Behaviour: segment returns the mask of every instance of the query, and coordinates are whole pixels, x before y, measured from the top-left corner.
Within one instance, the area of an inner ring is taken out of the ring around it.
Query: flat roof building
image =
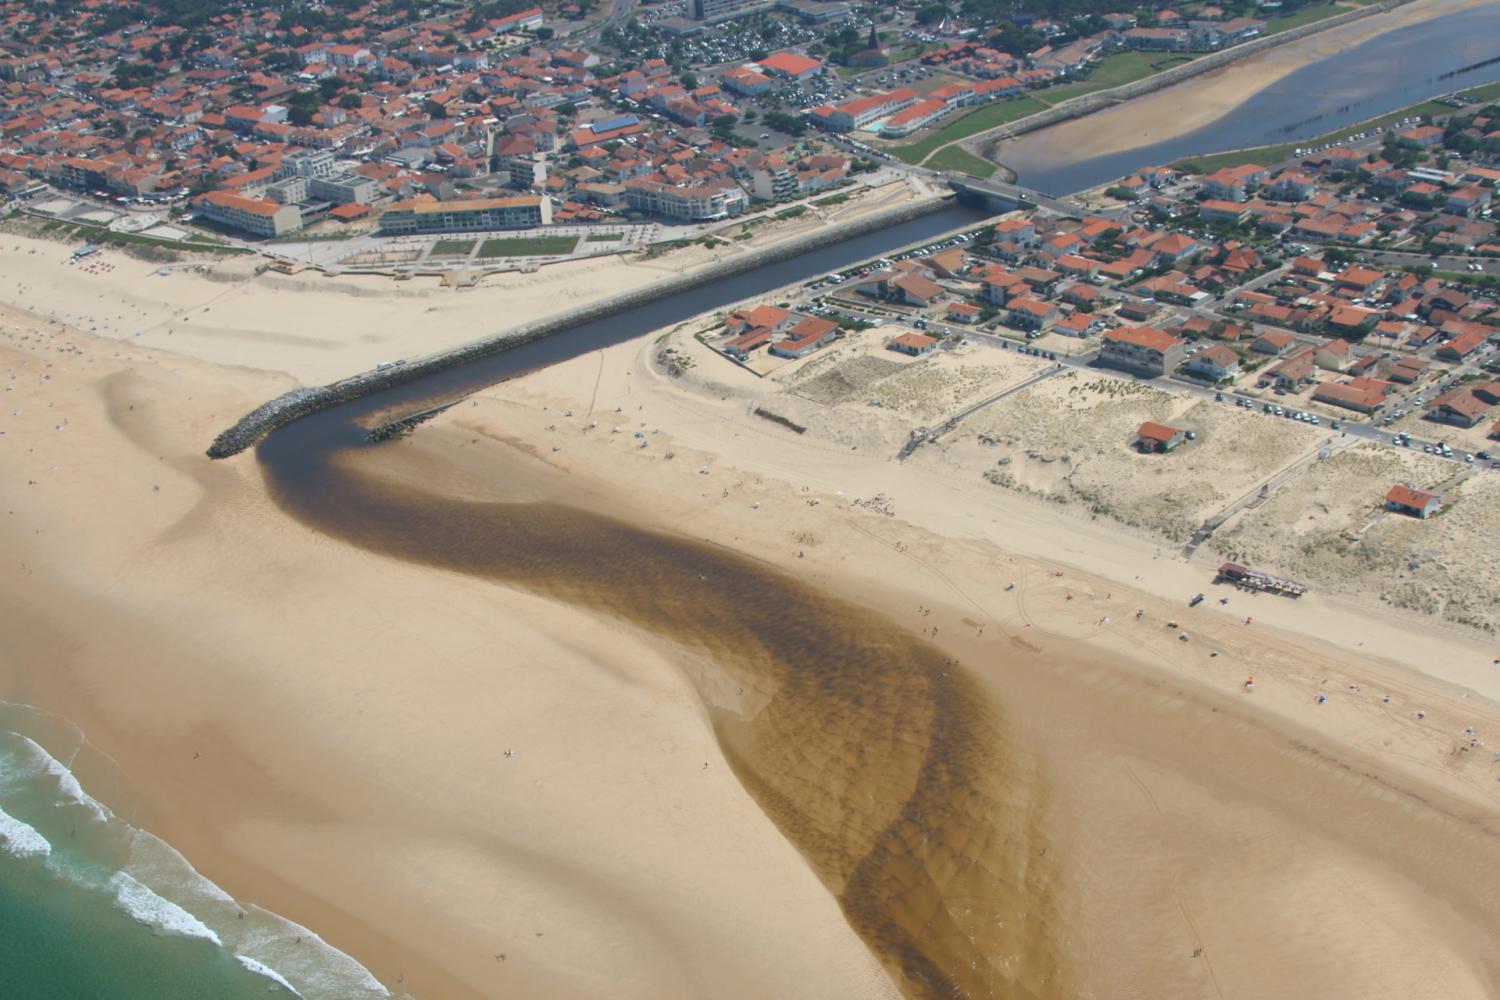
[[[409,201],[396,203],[381,216],[380,231],[388,235],[427,233],[473,232],[504,229],[529,228],[550,224],[552,218],[550,198],[544,195],[518,195],[498,198],[444,201]]]

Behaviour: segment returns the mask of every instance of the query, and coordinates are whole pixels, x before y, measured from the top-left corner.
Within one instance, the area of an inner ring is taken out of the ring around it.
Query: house
[[[1149,325],[1123,328],[1105,333],[1098,361],[1099,365],[1150,377],[1160,377],[1174,370],[1182,363],[1186,342]]]
[[[1320,383],[1314,390],[1313,399],[1363,413],[1371,413],[1384,405],[1391,384],[1382,380],[1364,377],[1355,377],[1343,383],[1327,382]]]
[[[1398,133],[1398,138],[1422,147],[1432,146],[1442,141],[1445,129],[1432,125],[1423,125],[1404,130]]]
[[[1203,191],[1207,198],[1238,202],[1246,202],[1250,190],[1265,177],[1265,168],[1251,163],[1233,167],[1225,167],[1202,178]]]
[[[1218,344],[1201,351],[1189,358],[1185,366],[1186,371],[1216,382],[1231,378],[1238,374],[1240,366],[1240,358],[1233,350],[1223,344]]]
[[[1315,368],[1312,358],[1306,354],[1281,362],[1259,376],[1257,383],[1262,388],[1272,386],[1284,392],[1294,392],[1311,381]]]
[[[1368,268],[1356,266],[1350,266],[1336,276],[1334,283],[1335,287],[1351,289],[1362,294],[1367,292],[1373,287],[1384,281],[1385,275],[1378,271]]]
[[[1315,350],[1313,359],[1319,368],[1330,371],[1343,372],[1353,359],[1352,346],[1349,342],[1341,339],[1335,339],[1318,346]]]
[[[1484,332],[1472,331],[1462,335],[1443,345],[1434,354],[1439,359],[1458,362],[1468,357],[1487,343],[1487,337]]]
[[[772,305],[761,305],[749,310],[739,310],[731,314],[724,324],[727,333],[736,334],[757,328],[765,328],[773,332],[780,332],[789,325],[793,314],[788,310]]]
[[[1250,207],[1246,204],[1227,200],[1210,198],[1198,204],[1199,217],[1209,224],[1220,223],[1238,226],[1250,217]]]
[[[768,343],[772,340],[773,333],[769,328],[759,327],[734,337],[722,345],[722,352],[738,360],[744,361],[751,352]]]
[[[1007,307],[1007,323],[1016,328],[1031,331],[1040,331],[1048,329],[1057,320],[1059,313],[1057,307],[1051,303],[1029,297],[1023,296],[1011,300]]]
[[[1439,495],[1425,491],[1403,484],[1395,484],[1384,497],[1386,509],[1425,519],[1441,510],[1442,501]]]
[[[1158,260],[1165,260],[1175,263],[1182,261],[1196,252],[1200,249],[1200,244],[1193,238],[1183,233],[1174,232],[1166,235],[1152,244],[1149,248]]]
[[[1412,384],[1418,381],[1428,365],[1426,361],[1418,357],[1405,357],[1395,363],[1388,376],[1392,382],[1404,384]]]
[[[966,302],[953,302],[947,307],[946,316],[951,321],[960,323],[969,324],[977,321],[982,312],[980,308]]]
[[[1435,421],[1462,427],[1473,427],[1483,419],[1490,405],[1471,390],[1461,388],[1444,394],[1433,400],[1428,406],[1427,417]]]
[[[1104,327],[1104,322],[1100,317],[1080,311],[1076,311],[1059,319],[1052,325],[1051,332],[1067,336],[1084,338]]]
[[[803,319],[788,331],[787,338],[773,345],[769,352],[777,356],[792,359],[799,358],[811,353],[834,339],[838,330],[837,325],[832,321],[818,317],[808,317]]]
[[[935,338],[921,334],[908,332],[898,336],[887,344],[888,349],[914,357],[925,355],[935,349],[937,342]]]
[[[1136,448],[1143,453],[1158,452],[1168,452],[1183,442],[1187,431],[1158,423],[1149,421],[1141,424],[1136,433]]]
[[[923,307],[929,306],[947,295],[947,291],[935,282],[918,274],[907,274],[893,279],[888,283],[892,296],[898,300],[914,306]]]
[[[1295,344],[1295,338],[1292,334],[1282,331],[1269,331],[1261,336],[1251,343],[1250,350],[1263,354],[1272,355],[1279,355]]]
[[[1155,301],[1130,299],[1123,302],[1116,308],[1116,314],[1120,317],[1133,322],[1142,323],[1149,320],[1162,309]]]

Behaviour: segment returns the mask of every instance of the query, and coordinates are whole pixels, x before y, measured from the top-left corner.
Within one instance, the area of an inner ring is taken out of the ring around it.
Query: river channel
[[[1106,154],[1078,160],[1073,144],[1065,138],[1099,126],[1106,116],[1130,116],[1130,102],[1079,120],[1039,130],[1000,144],[998,159],[1017,174],[1018,183],[1056,196],[1094,188],[1148,166],[1166,164],[1192,156],[1280,143],[1317,136],[1427,100],[1434,95],[1500,81],[1500,46],[1500,3],[1486,3],[1390,31],[1322,58],[1273,82],[1212,124],[1159,142],[1150,142],[1144,125],[1133,133],[1139,140]],[[1195,78],[1153,95],[1153,100],[1178,95],[1186,107],[1203,81]],[[1291,44],[1302,45],[1317,42],[1318,35]]]
[[[1062,997],[1071,995],[1058,933],[1057,875],[1045,857],[1046,795],[999,711],[940,649],[879,614],[817,590],[792,576],[724,548],[570,506],[565,495],[543,502],[508,494],[506,464],[527,459],[501,451],[495,457],[492,496],[461,496],[440,481],[400,474],[407,448],[369,442],[362,426],[376,417],[416,409],[666,326],[690,316],[979,221],[983,215],[955,205],[942,212],[578,328],[299,420],[266,438],[256,453],[272,494],[284,512],[326,536],[400,560],[531,591],[652,634],[701,665],[693,675],[721,746],[741,782],[807,860],[909,997]],[[496,622],[494,639],[503,642],[504,622]]]

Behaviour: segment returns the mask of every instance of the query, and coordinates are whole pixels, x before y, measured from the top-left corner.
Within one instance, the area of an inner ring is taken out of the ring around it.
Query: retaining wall
[[[297,388],[256,408],[217,436],[206,452],[210,458],[227,458],[255,445],[268,434],[303,417],[340,404],[542,338],[679,293],[939,211],[946,206],[952,196],[935,196],[898,205],[848,222],[824,227],[765,248],[741,252],[690,271],[674,275],[606,300],[574,308],[447,350],[383,370],[367,371],[324,386]]]

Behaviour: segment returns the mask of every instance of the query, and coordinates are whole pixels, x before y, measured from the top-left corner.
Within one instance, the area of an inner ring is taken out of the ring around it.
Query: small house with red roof
[[[1386,508],[1390,510],[1424,519],[1441,510],[1442,500],[1440,495],[1417,489],[1407,484],[1396,484],[1389,490],[1384,499]]]
[[[1137,429],[1135,443],[1138,450],[1144,453],[1161,453],[1168,452],[1182,443],[1186,438],[1186,430],[1147,420]]]

